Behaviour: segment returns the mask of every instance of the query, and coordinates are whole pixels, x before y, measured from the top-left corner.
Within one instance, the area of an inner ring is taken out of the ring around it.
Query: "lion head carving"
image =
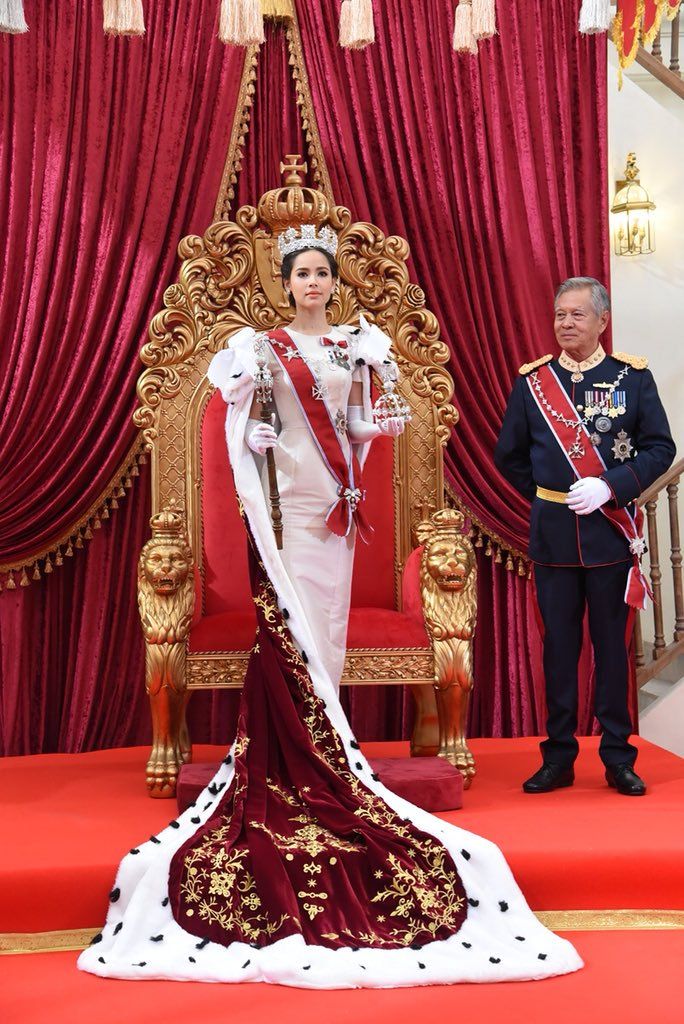
[[[173,643],[185,641],[194,610],[194,577],[192,571],[193,560],[182,517],[173,511],[165,510],[151,518],[152,537],[142,548],[138,565],[138,602],[145,639],[150,643]]]
[[[476,567],[473,547],[467,535],[463,533],[464,521],[462,514],[454,509],[442,509],[417,527],[418,539],[424,546],[421,564],[421,585],[426,624],[434,639],[470,639],[474,632],[476,617]]]

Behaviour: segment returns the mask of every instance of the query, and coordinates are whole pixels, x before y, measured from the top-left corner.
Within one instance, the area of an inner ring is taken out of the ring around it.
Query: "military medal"
[[[621,462],[623,462],[632,456],[632,444],[631,439],[624,430],[620,430],[614,442],[612,450],[614,457]]]
[[[600,433],[606,433],[610,432],[611,428],[611,421],[606,415],[600,415],[595,421],[594,426],[596,430]]]
[[[571,459],[576,459],[583,458],[585,454],[585,450],[578,438],[571,446],[568,452]]]
[[[595,447],[599,446],[601,442],[601,438],[600,434],[593,432],[590,436],[590,440],[591,444]]]
[[[571,375],[571,381],[574,383],[580,383],[584,380],[584,376],[582,372],[578,371],[574,371]]]
[[[348,349],[348,344],[346,339],[332,339],[324,337],[320,339],[320,343],[329,350],[329,357],[332,363],[343,369],[351,371],[351,364]]]

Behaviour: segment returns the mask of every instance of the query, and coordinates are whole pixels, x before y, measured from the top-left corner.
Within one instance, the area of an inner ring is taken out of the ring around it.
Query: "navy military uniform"
[[[675,447],[655,383],[644,358],[618,353],[608,356],[600,345],[592,356],[578,365],[563,353],[558,360],[549,355],[522,367],[510,398],[495,451],[495,465],[511,484],[532,503],[529,552],[534,568],[538,604],[544,625],[544,665],[548,714],[547,739],[541,744],[544,762],[570,767],[577,754],[577,667],[581,651],[584,611],[587,606],[596,670],[595,712],[602,729],[600,754],[607,767],[634,763],[637,749],[627,741],[632,730],[628,709],[629,645],[633,616],[624,599],[628,572],[633,561],[627,540],[600,510],[583,516],[575,514],[563,501],[575,479],[571,452],[563,452],[530,388],[528,379],[540,365],[550,364],[607,467],[601,476],[611,489],[613,506],[634,511],[634,500],[668,469],[674,459]]]

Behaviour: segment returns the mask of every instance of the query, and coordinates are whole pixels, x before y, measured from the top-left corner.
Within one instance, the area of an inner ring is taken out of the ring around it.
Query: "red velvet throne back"
[[[201,615],[195,614],[195,623],[190,633],[190,652],[248,651],[253,643],[256,623],[248,580],[245,531],[239,514],[227,452],[224,430],[226,407],[219,393],[213,393],[206,404],[201,427],[201,462],[202,576]],[[394,459],[392,442],[384,439],[372,445],[364,472],[368,518],[375,530],[371,544],[357,543],[353,582],[348,647],[369,649],[430,647],[420,608],[404,613],[397,611],[398,599],[395,575],[395,542]]]

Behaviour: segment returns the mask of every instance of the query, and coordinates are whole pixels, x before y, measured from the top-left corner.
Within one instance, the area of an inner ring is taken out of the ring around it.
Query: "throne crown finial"
[[[159,538],[166,537],[175,539],[184,537],[185,531],[185,524],[182,515],[173,508],[164,508],[153,515],[150,519],[150,526],[154,537]]]

